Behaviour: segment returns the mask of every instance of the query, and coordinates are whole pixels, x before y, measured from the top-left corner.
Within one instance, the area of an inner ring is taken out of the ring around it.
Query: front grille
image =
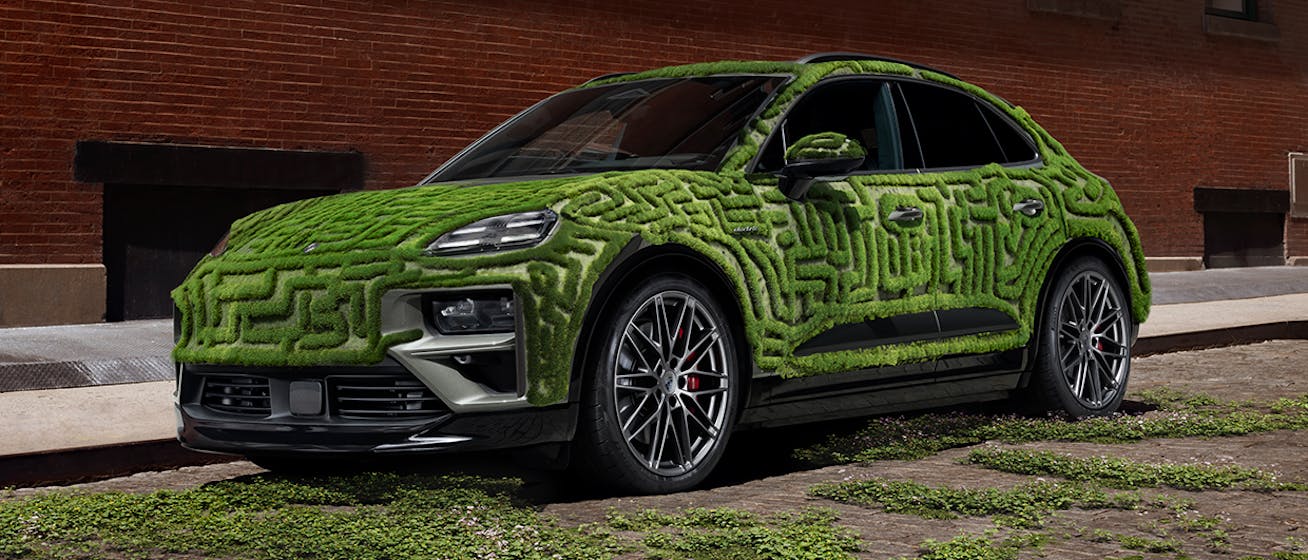
[[[267,416],[271,414],[271,399],[268,379],[263,377],[223,375],[205,375],[201,404],[207,408],[220,412],[256,416]]]
[[[342,418],[369,419],[412,419],[435,416],[446,410],[443,404],[425,385],[410,375],[370,375],[366,376],[328,376],[328,389],[334,413]]]

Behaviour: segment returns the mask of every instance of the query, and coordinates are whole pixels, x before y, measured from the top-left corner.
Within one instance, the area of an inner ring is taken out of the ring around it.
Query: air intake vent
[[[218,412],[256,416],[267,416],[271,414],[270,388],[268,378],[248,376],[224,376],[206,375],[201,402],[205,407]]]
[[[367,419],[417,419],[436,416],[446,411],[442,403],[426,386],[411,376],[384,376],[371,375],[367,376],[328,376],[329,392],[335,414],[344,418]]]

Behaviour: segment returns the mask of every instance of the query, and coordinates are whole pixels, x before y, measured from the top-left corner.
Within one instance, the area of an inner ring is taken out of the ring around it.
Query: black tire
[[[693,279],[683,275],[659,274],[639,283],[617,302],[595,328],[596,358],[587,365],[573,466],[590,483],[597,483],[614,490],[639,493],[669,493],[688,489],[702,482],[720,460],[734,425],[739,401],[740,377],[733,330],[711,291]],[[657,318],[648,317],[660,309],[679,318],[666,317],[662,324],[678,323],[671,337],[658,336]],[[658,426],[666,426],[660,438]],[[672,347],[664,354],[665,343]]]
[[[1061,412],[1076,418],[1109,415],[1117,411],[1126,392],[1130,366],[1130,349],[1134,326],[1132,322],[1128,296],[1117,278],[1100,259],[1080,256],[1061,269],[1051,283],[1040,316],[1036,352],[1032,367],[1029,396],[1036,411]]]

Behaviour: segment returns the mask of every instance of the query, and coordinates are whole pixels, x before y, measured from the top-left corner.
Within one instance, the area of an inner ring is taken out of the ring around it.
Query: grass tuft
[[[834,434],[818,444],[794,451],[796,459],[815,465],[824,465],[894,459],[909,460],[924,458],[946,449],[974,445],[989,441],[1016,443],[1039,441],[1060,441],[1106,443],[1130,443],[1147,439],[1166,438],[1235,436],[1286,429],[1299,430],[1308,429],[1308,396],[1279,400],[1266,410],[1257,410],[1250,406],[1218,402],[1207,397],[1168,392],[1146,394],[1160,410],[1148,415],[1125,415],[1077,420],[1055,417],[1034,418],[1011,415],[989,415],[958,413],[932,413],[915,416],[893,416],[874,419],[866,426],[852,433]]]
[[[1015,527],[1038,527],[1049,512],[1076,508],[1093,509],[1137,509],[1143,502],[1137,493],[1110,493],[1096,487],[1075,483],[1036,481],[1008,489],[973,489],[929,486],[915,482],[875,478],[863,480],[817,485],[809,490],[811,495],[841,502],[880,508],[888,512],[909,514],[931,519],[947,519],[963,516],[974,517],[995,516],[998,524]]]
[[[1266,491],[1303,489],[1302,485],[1279,483],[1275,474],[1257,469],[1232,465],[1142,463],[1121,458],[1103,457],[1079,458],[1045,451],[989,449],[971,450],[965,462],[1008,473],[1042,476],[1055,476],[1073,481],[1092,482],[1119,489],[1133,489],[1165,486],[1185,490],[1237,489]]]

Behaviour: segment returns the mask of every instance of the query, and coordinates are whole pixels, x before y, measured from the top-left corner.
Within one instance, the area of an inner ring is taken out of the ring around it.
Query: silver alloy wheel
[[[630,452],[647,469],[661,476],[677,476],[691,471],[711,453],[722,436],[732,406],[727,351],[717,323],[700,301],[685,292],[670,290],[655,294],[642,302],[624,328],[615,360],[613,398],[620,430]]]
[[[1060,302],[1058,314],[1058,357],[1064,381],[1073,396],[1083,405],[1097,410],[1114,401],[1122,387],[1129,368],[1129,321],[1121,297],[1114,285],[1104,275],[1092,270],[1079,272],[1071,281]]]

